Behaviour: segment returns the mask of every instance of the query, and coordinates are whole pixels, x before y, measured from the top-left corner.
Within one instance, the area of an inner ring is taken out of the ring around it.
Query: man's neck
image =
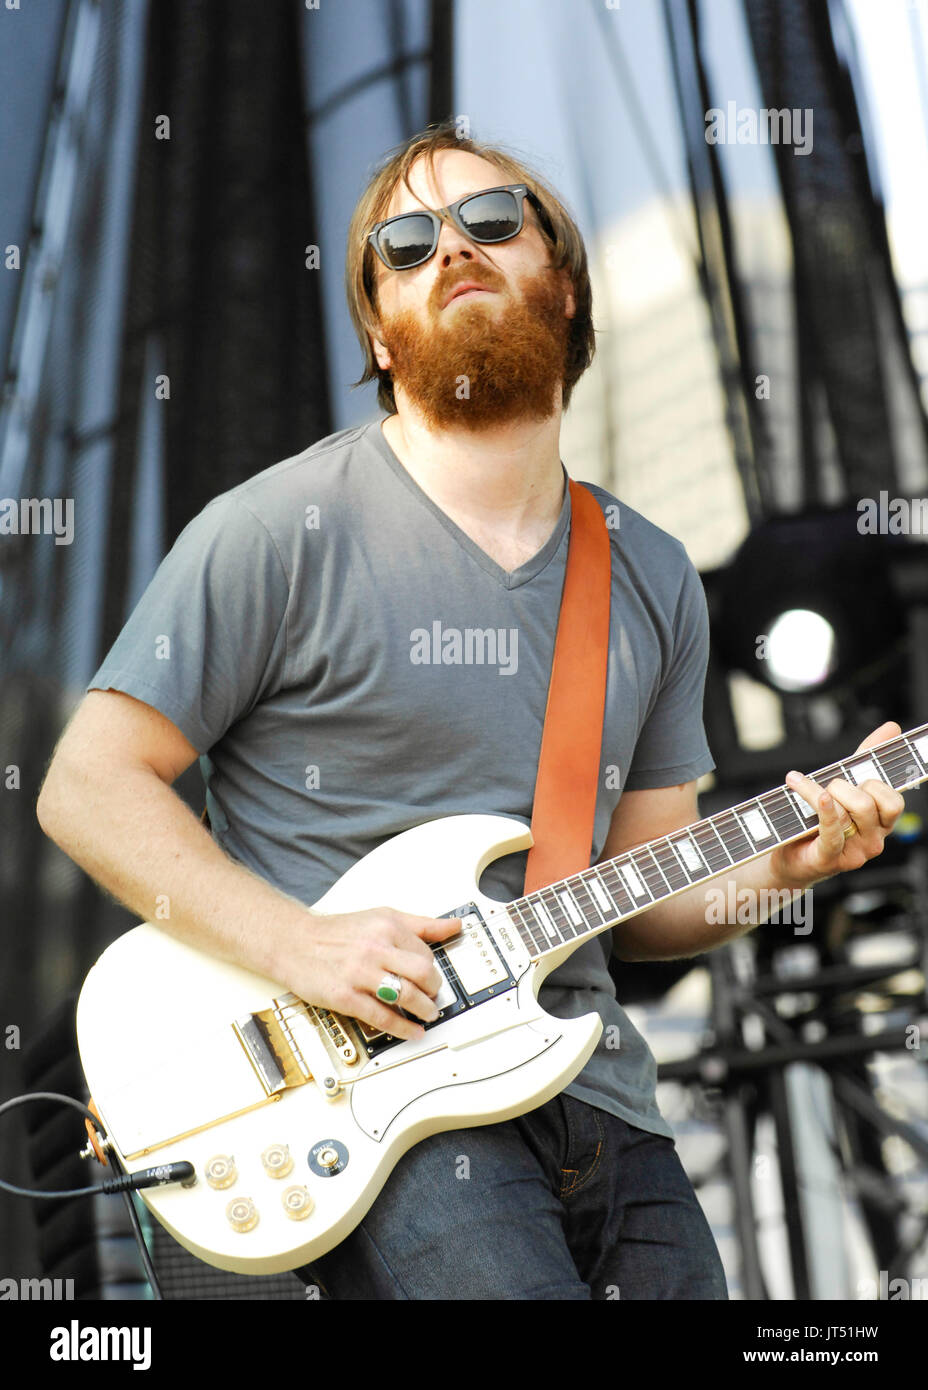
[[[539,549],[556,524],[563,502],[564,482],[559,450],[560,412],[543,421],[515,422],[477,433],[429,430],[406,411],[387,417],[380,426],[394,453],[424,492],[467,531],[470,525],[483,535],[493,535],[516,546],[532,545],[542,533],[544,539],[533,547]]]

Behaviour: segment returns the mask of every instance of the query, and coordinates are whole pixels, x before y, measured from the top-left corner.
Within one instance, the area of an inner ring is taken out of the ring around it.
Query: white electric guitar
[[[189,1160],[196,1172],[192,1184],[150,1188],[142,1194],[152,1212],[182,1245],[209,1264],[240,1273],[268,1274],[297,1268],[332,1249],[362,1220],[400,1157],[418,1140],[439,1131],[510,1119],[546,1102],[571,1082],[595,1049],[603,1024],[596,1013],[569,1020],[550,1016],[536,1002],[542,980],[583,942],[654,905],[816,829],[817,814],[789,789],[783,786],[504,905],[478,893],[483,868],[501,855],[530,847],[532,834],[521,821],[496,815],[460,815],[427,822],[384,843],[353,866],[313,907],[341,914],[384,904],[415,914],[463,918],[462,934],[432,949],[445,981],[437,1001],[441,1013],[419,1042],[404,1041],[300,1000],[268,980],[188,947],[149,923],[129,931],[105,951],[85,981],[76,1013],[79,1048],[88,1085],[118,1156],[128,1172]],[[837,776],[857,785],[873,777],[901,791],[928,779],[928,724],[811,775],[821,787]]]

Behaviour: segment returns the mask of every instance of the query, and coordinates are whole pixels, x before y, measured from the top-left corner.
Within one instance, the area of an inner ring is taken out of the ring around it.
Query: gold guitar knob
[[[281,1200],[287,1216],[291,1219],[297,1221],[302,1220],[309,1216],[314,1206],[313,1200],[308,1190],[303,1186],[291,1186],[284,1191]]]
[[[215,1189],[225,1189],[232,1185],[237,1177],[237,1170],[232,1156],[218,1154],[213,1156],[207,1163],[205,1169],[205,1177],[208,1184]]]
[[[226,1216],[233,1229],[239,1232],[248,1232],[257,1225],[259,1217],[258,1211],[253,1199],[240,1197],[231,1201],[226,1208]]]
[[[272,1178],[280,1179],[288,1175],[293,1170],[293,1160],[287,1145],[275,1144],[266,1149],[261,1156],[261,1161],[266,1173]]]

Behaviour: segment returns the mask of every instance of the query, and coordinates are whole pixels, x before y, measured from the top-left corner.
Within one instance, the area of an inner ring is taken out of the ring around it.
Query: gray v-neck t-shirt
[[[378,422],[337,432],[214,499],[180,534],[88,688],[120,690],[160,710],[200,753],[213,835],[228,853],[286,893],[312,906],[355,861],[388,838],[428,820],[466,813],[506,814],[529,824],[567,554],[571,507],[568,487],[554,531],[536,554],[512,573],[505,571],[432,501],[394,454]],[[612,549],[611,636],[600,775],[591,863],[599,857],[621,792],[682,784],[714,768],[701,720],[709,625],[702,583],[682,544],[595,484],[586,484],[606,515]],[[606,1025],[597,1050],[567,1092],[648,1131],[673,1137],[657,1106],[655,1059],[617,1001],[607,964],[612,935],[607,931],[578,948],[543,984],[538,1000],[547,1011],[566,1018],[597,1010]],[[484,870],[479,890],[504,903],[522,895],[527,851],[503,855]]]

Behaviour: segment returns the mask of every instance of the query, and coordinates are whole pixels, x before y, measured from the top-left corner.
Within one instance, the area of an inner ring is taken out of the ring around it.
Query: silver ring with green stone
[[[376,997],[382,1001],[389,1004],[395,1003],[398,999],[403,982],[401,978],[393,973],[387,972],[382,979],[376,991]]]

